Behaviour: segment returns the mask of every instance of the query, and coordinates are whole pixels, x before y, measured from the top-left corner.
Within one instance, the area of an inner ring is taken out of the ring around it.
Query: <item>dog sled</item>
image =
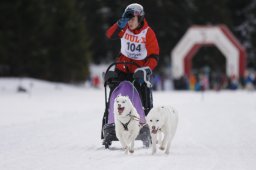
[[[151,87],[147,86],[151,83],[149,81],[151,75],[147,75],[146,80],[142,83],[137,82],[139,77],[133,77],[132,81],[126,81],[119,80],[116,72],[111,69],[118,64],[125,64],[125,65],[129,64],[138,65],[132,62],[115,62],[110,65],[107,69],[105,73],[103,73],[104,82],[105,98],[105,111],[103,117],[102,123],[101,138],[106,149],[112,144],[112,141],[118,141],[115,131],[114,114],[114,99],[119,95],[128,96],[136,109],[140,116],[140,125],[141,127],[140,132],[136,139],[137,140],[142,140],[143,146],[148,147],[151,143],[151,138],[150,133],[145,117],[152,107],[152,95],[149,91]],[[141,88],[138,92],[137,88]],[[109,96],[107,95],[109,90]]]

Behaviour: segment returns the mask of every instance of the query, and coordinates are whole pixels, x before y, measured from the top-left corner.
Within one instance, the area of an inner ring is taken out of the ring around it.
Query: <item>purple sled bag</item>
[[[126,96],[128,96],[133,104],[137,111],[140,116],[140,123],[144,124],[145,122],[146,124],[145,118],[145,114],[141,101],[140,96],[137,90],[131,82],[127,81],[122,81],[114,90],[111,95],[109,103],[109,107],[108,112],[109,112],[108,117],[108,124],[114,123],[114,102],[115,98],[119,95]]]

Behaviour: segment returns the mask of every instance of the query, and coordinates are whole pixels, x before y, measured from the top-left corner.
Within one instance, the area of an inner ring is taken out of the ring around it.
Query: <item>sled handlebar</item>
[[[136,63],[132,62],[115,62],[111,64],[110,64],[107,69],[106,72],[103,72],[102,76],[104,80],[104,86],[106,86],[107,80],[109,78],[106,78],[106,75],[110,76],[109,75],[108,73],[112,71],[109,70],[114,66],[118,65],[119,64],[129,65],[133,65],[139,67],[141,66]]]
[[[138,67],[139,67],[141,66],[136,63],[132,62],[115,62],[111,64],[109,64],[111,65],[107,68],[106,73],[110,70],[110,68],[114,66],[114,65],[121,64],[128,65],[126,64],[130,65],[134,65]]]

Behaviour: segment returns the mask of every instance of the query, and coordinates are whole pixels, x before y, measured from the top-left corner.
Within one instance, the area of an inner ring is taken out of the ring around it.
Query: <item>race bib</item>
[[[132,33],[129,29],[126,29],[126,31],[121,39],[121,53],[129,58],[136,60],[141,60],[145,59],[147,55],[146,42],[146,36],[148,29],[147,27],[146,29],[137,34]]]

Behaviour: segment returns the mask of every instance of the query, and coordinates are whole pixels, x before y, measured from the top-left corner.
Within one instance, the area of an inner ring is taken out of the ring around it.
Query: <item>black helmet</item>
[[[128,11],[133,11],[133,15],[136,16],[138,16],[138,20],[140,24],[144,19],[145,13],[142,5],[141,5],[137,3],[133,3],[129,5],[128,5],[125,10],[125,12]]]

